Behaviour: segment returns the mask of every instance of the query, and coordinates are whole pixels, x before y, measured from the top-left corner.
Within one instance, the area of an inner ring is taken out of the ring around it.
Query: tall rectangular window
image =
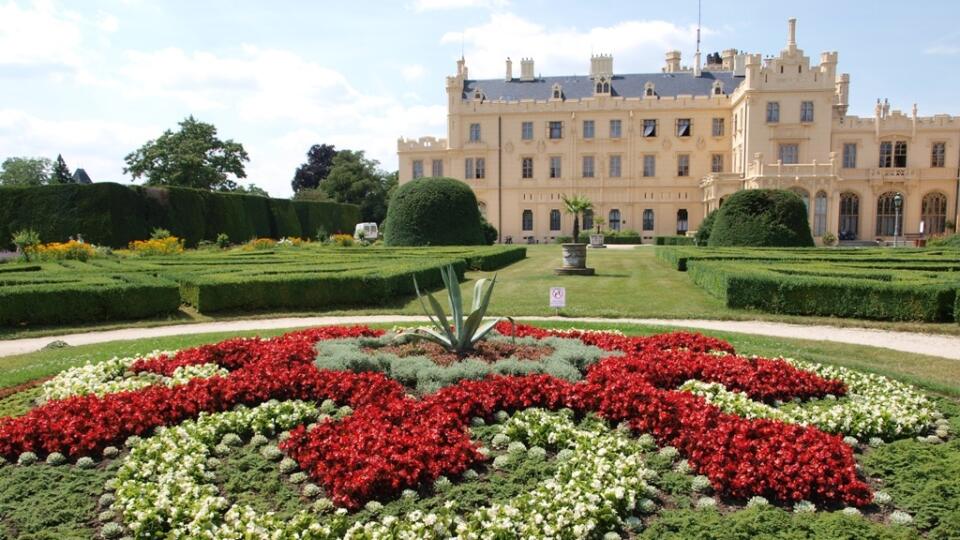
[[[475,177],[474,162],[473,158],[466,158],[465,161],[465,174],[464,172],[465,179],[472,179]]]
[[[549,129],[549,139],[563,139],[563,121],[550,121],[548,125]]]
[[[549,222],[551,231],[561,231],[561,213],[559,209],[552,209],[550,212],[550,217]]]
[[[768,102],[766,109],[766,123],[778,123],[779,121],[780,113],[779,102]]]
[[[617,178],[621,177],[621,155],[611,155],[609,158],[609,176],[612,178]]]
[[[857,156],[857,147],[856,143],[844,143],[843,148],[842,164],[843,168],[856,168]]]
[[[412,165],[412,175],[414,179],[423,177],[423,167],[424,165],[422,160],[413,160]]]
[[[527,121],[522,122],[521,131],[521,136],[522,140],[533,140],[533,122]]]
[[[481,129],[479,123],[471,123],[469,131],[469,138],[470,142],[479,142],[481,139]]]
[[[936,142],[932,144],[931,163],[931,167],[945,167],[945,142]]]
[[[609,130],[609,134],[610,138],[620,138],[622,135],[622,123],[620,119],[614,119],[610,121]]]
[[[550,161],[549,174],[550,178],[561,178],[562,170],[562,160],[561,156],[551,156]]]
[[[485,158],[476,158],[476,178],[481,179],[485,178]]]
[[[522,231],[533,231],[533,214],[532,210],[526,209],[522,211]]]
[[[687,137],[691,135],[691,128],[692,126],[691,119],[687,118],[677,119],[677,137]]]
[[[436,159],[432,161],[432,177],[443,177],[443,161]]]
[[[794,164],[798,163],[798,144],[780,144],[778,150],[778,159],[784,164]]]
[[[800,111],[800,122],[808,123],[814,121],[814,101],[802,101]]]
[[[711,159],[711,172],[716,173],[723,173],[723,164],[724,158],[723,154],[712,154]]]
[[[720,137],[724,135],[724,118],[712,118],[712,135],[715,137]]]
[[[656,155],[643,155],[643,177],[652,177],[656,176]]]
[[[594,177],[594,156],[583,156],[582,163],[582,178],[590,178]]]
[[[643,119],[643,137],[657,137],[657,121],[654,119]]]
[[[679,154],[677,157],[677,177],[688,177],[690,172],[689,167],[689,154]]]
[[[906,141],[896,141],[894,145],[894,167],[902,168],[907,166],[907,145]]]
[[[583,120],[583,132],[582,134],[584,139],[593,139],[595,135],[595,124],[593,120]]]
[[[523,157],[522,160],[522,178],[527,179],[533,178],[533,158],[529,157]]]

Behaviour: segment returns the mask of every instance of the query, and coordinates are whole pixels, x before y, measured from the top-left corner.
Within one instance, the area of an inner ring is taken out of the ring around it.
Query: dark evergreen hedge
[[[694,238],[685,236],[654,236],[654,244],[660,246],[667,246],[690,245],[694,245]]]
[[[813,247],[814,243],[808,222],[807,209],[800,197],[794,193],[784,190],[755,189],[740,191],[730,196],[719,210],[711,231],[708,246],[801,247]]]
[[[485,245],[485,240],[481,225],[481,219],[476,198],[470,187],[461,181],[444,177],[428,177],[410,181],[397,189],[390,202],[385,223],[385,243],[391,246],[402,246]]]
[[[704,246],[708,245],[712,230],[718,214],[718,210],[714,210],[705,217],[698,228],[694,237],[694,243],[699,246]]]
[[[242,194],[211,192],[182,188],[163,188],[123,185],[112,183],[96,183],[87,185],[68,184],[33,187],[0,187],[0,249],[9,248],[12,234],[25,227],[37,230],[43,242],[64,241],[72,235],[81,234],[87,242],[113,247],[126,247],[131,241],[146,239],[154,228],[161,227],[182,238],[192,247],[202,240],[214,241],[219,233],[227,233],[233,242],[242,242],[254,237],[314,236],[321,225],[328,232],[352,232],[359,219],[358,206],[328,202],[293,201]]]

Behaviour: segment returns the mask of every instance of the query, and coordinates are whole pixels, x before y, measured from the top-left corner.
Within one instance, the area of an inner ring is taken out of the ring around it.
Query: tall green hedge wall
[[[87,242],[114,247],[126,247],[131,241],[146,239],[154,228],[161,227],[184,239],[189,247],[203,240],[213,241],[221,233],[225,233],[236,243],[255,237],[313,237],[321,227],[328,234],[339,232],[352,233],[360,217],[359,206],[329,202],[294,201],[241,194],[212,192],[183,188],[164,188],[122,185],[113,183],[96,183],[88,185],[57,185],[33,187],[0,187],[0,249],[9,248],[12,234],[25,227],[37,230],[43,242],[64,241],[72,235],[81,234]]]

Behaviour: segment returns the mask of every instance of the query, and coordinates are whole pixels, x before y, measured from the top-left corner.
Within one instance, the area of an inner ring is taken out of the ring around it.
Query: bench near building
[[[837,72],[838,53],[823,52],[816,66],[795,43],[796,21],[790,18],[787,44],[779,55],[763,59],[760,54],[745,54],[732,49],[708,56],[703,64],[698,51],[692,67],[682,67],[680,51],[668,51],[662,73],[622,74],[614,72],[612,55],[592,56],[589,76],[536,76],[533,59],[521,59],[518,78],[508,58],[504,79],[470,80],[465,60],[457,61],[457,75],[447,78],[448,136],[398,140],[400,183],[422,176],[449,176],[465,180],[474,189],[483,213],[499,230],[502,240],[546,242],[570,232],[572,216],[563,213],[561,195],[583,194],[594,203],[594,213],[585,217],[585,229],[601,216],[609,229],[639,231],[645,239],[695,231],[705,214],[721,205],[725,197],[741,189],[778,188],[795,190],[807,203],[811,228],[818,239],[828,232],[844,240],[889,240],[895,235],[941,234],[947,222],[956,221],[960,157],[960,117],[947,115],[919,116],[915,104],[910,111],[891,110],[886,100],[877,102],[874,117],[847,116],[850,76]],[[898,214],[893,199],[899,192],[903,208]]]

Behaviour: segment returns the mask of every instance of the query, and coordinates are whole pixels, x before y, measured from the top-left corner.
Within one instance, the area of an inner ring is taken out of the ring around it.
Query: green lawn
[[[490,313],[501,315],[556,315],[556,311],[548,306],[549,287],[562,286],[567,288],[567,307],[559,311],[562,316],[632,317],[643,318],[694,318],[780,321],[805,324],[826,324],[960,335],[960,325],[953,323],[896,322],[780,315],[751,310],[731,309],[692,283],[686,273],[676,271],[656,260],[652,248],[592,250],[588,252],[588,265],[598,269],[594,277],[555,276],[552,269],[560,265],[560,247],[552,246],[528,246],[527,258],[497,271],[498,279]],[[188,308],[172,316],[142,321],[63,327],[25,327],[0,329],[0,339],[59,334],[75,331],[187,323],[205,321],[304,315],[421,314],[421,307],[415,298],[407,297],[376,307],[309,311],[229,312],[205,315]],[[481,277],[489,277],[492,272],[467,272],[467,279],[462,285],[465,301],[472,295],[473,281]]]

